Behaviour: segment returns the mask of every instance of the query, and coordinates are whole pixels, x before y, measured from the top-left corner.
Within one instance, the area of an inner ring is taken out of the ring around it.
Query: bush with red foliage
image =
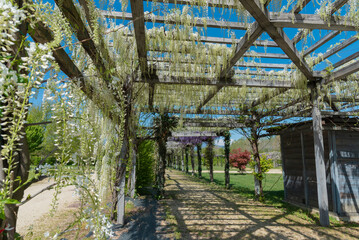
[[[229,157],[231,166],[243,171],[245,170],[246,166],[250,160],[250,152],[246,150],[242,152],[240,148],[236,149],[235,149],[231,152]]]

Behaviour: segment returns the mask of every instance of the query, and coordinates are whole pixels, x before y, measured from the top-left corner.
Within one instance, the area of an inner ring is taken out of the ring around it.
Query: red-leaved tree
[[[230,158],[230,162],[231,166],[237,168],[242,171],[245,170],[246,166],[250,160],[250,152],[246,150],[242,152],[240,148],[239,148],[231,151],[229,158]]]

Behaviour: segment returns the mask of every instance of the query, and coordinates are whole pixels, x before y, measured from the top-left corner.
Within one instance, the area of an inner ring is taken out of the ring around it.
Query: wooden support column
[[[319,97],[317,85],[316,85],[311,88],[311,95],[313,107],[312,113],[313,125],[314,144],[315,158],[316,172],[317,184],[318,204],[320,215],[320,224],[323,226],[329,226],[330,224],[329,220],[328,201],[328,196],[326,180],[326,175],[324,157],[324,144],[323,139],[321,114],[319,106]]]
[[[209,159],[207,159],[209,162],[209,168],[210,182],[212,183],[214,180],[213,170],[214,154],[214,141],[211,137],[208,141],[208,143],[206,151],[208,151],[208,153],[206,154]]]
[[[303,132],[301,130],[300,134],[301,140],[302,159],[302,164],[303,172],[302,170],[303,178],[304,190],[305,200],[305,204],[308,209],[309,205],[309,200],[308,185],[306,169],[305,151],[304,140],[303,136]]]
[[[201,151],[201,143],[197,145],[197,150],[198,166],[198,176],[201,177],[202,177],[202,166]]]
[[[194,176],[195,170],[195,159],[194,161],[195,155],[194,151],[194,147],[193,144],[190,148],[191,162],[192,172],[192,176]]]
[[[230,164],[229,160],[230,146],[230,133],[229,131],[225,131],[224,136],[224,142],[225,160],[225,185],[228,190],[230,187],[230,176],[229,172]]]
[[[137,145],[136,138],[134,138],[133,142],[132,155],[131,170],[130,179],[131,177],[130,186],[130,197],[133,198],[134,198],[135,194],[136,182],[136,177],[137,153]]]
[[[188,165],[189,155],[189,151],[188,153],[189,149],[189,146],[186,146],[185,151],[185,172],[188,173],[189,171]]]
[[[256,162],[255,169],[254,181],[255,185],[255,198],[260,201],[262,201],[264,197],[263,195],[262,178],[262,172],[261,168],[259,151],[258,144],[259,137],[257,131],[258,131],[257,127],[257,123],[258,119],[254,114],[251,130],[251,136],[250,141],[252,149],[253,159]]]
[[[184,160],[184,151],[182,148],[181,153],[181,171],[184,172],[185,171]]]

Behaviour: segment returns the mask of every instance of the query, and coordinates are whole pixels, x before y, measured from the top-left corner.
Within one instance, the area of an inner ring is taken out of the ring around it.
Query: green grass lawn
[[[283,179],[282,174],[267,174],[265,179],[263,181],[263,189],[267,203],[278,206],[280,206],[283,204],[282,199],[283,201],[284,192]],[[230,174],[230,178],[231,188],[237,191],[242,195],[250,198],[254,198],[254,176],[251,174],[246,174],[236,173],[234,174]],[[224,186],[225,182],[224,173],[214,173],[214,183]],[[209,181],[209,173],[203,173],[202,175],[204,180]]]

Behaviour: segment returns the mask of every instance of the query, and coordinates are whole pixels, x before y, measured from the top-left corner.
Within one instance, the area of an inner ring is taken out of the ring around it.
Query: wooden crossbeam
[[[325,80],[324,78],[324,83],[327,84],[330,82],[343,79],[349,75],[359,71],[359,61],[357,61],[353,63],[347,66],[346,66],[339,70],[332,72]]]
[[[348,20],[343,19],[343,20],[337,18],[333,16],[328,20],[322,20],[320,16],[316,14],[300,14],[282,13],[278,14],[274,13],[270,13],[269,16],[271,22],[275,27],[286,28],[284,27],[291,28],[319,29],[333,30],[344,31],[357,31],[358,29],[356,25],[352,21]]]
[[[234,69],[234,76],[239,75],[238,77],[243,77],[248,78],[248,76],[261,76],[274,77],[272,76],[283,77],[281,78],[288,76],[287,74],[291,74],[291,72],[290,71],[282,72],[284,71],[277,72],[279,71],[254,71],[240,70]],[[161,70],[161,73],[166,74],[170,73],[169,72],[168,66],[166,67],[159,67],[155,69],[159,71]],[[189,74],[189,72],[184,69],[182,70],[184,71],[176,70],[178,71],[170,69],[172,74],[174,73]],[[201,72],[204,74],[208,73],[207,69],[205,69],[204,72]]]
[[[305,0],[303,1],[297,1],[297,3],[293,8],[293,9],[288,12],[290,12],[296,14],[300,13],[300,11],[312,0]]]
[[[333,67],[334,69],[339,67],[352,60],[359,57],[359,52],[357,52],[339,61],[333,65]]]
[[[239,6],[235,1],[229,0],[224,1],[222,0],[206,0],[206,6],[210,7],[227,8],[238,8]],[[202,1],[184,0],[149,0],[147,1],[154,2],[167,3],[184,5],[188,5],[203,6],[203,2]]]
[[[110,106],[107,101],[111,95],[112,95],[108,89],[107,89],[105,84],[98,83],[101,87],[102,85],[103,97],[97,89],[89,83],[86,78],[74,63],[61,45],[58,45],[53,48],[52,52],[54,57],[62,72],[68,76],[72,80],[73,80],[75,85],[78,86],[89,99],[102,110],[103,114],[111,119],[116,122],[119,120],[118,114],[112,111],[113,107],[113,101]],[[54,40],[54,34],[45,24],[41,22],[37,22],[29,33],[32,38],[35,42],[44,44],[50,42]],[[106,96],[105,99],[103,96]]]
[[[342,43],[327,51],[321,56],[317,57],[317,59],[313,61],[315,65],[323,61],[331,56],[335,54],[352,44],[358,40],[358,36],[353,36],[343,41]]]
[[[248,24],[237,22],[222,21],[218,21],[211,19],[206,19],[206,21],[204,21],[200,18],[197,19],[197,20],[193,22],[193,25],[199,27],[220,28],[224,28],[236,30],[246,30],[248,26]],[[109,18],[115,19],[132,20],[133,18],[131,13],[114,11],[101,11],[104,17]],[[155,15],[155,16],[156,17],[152,18],[148,15],[144,15],[144,21],[147,22],[153,22],[153,19],[155,19],[155,22],[158,23],[173,24],[182,25],[182,23],[178,22],[175,20],[169,19],[165,19],[165,17],[159,15]]]
[[[134,27],[134,31],[136,42],[137,52],[139,60],[140,68],[142,74],[147,75],[148,73],[147,53],[146,46],[146,36],[145,31],[144,14],[143,1],[141,0],[130,0],[131,5],[132,19]]]
[[[338,0],[333,3],[333,7],[331,11],[331,15],[332,15],[337,11],[345,4],[349,1],[347,0]],[[296,44],[308,34],[312,30],[305,32],[304,30],[300,30],[295,36],[292,40],[294,44]]]
[[[237,63],[233,66],[238,67],[256,68],[260,68],[279,69],[292,69],[295,67],[287,64],[282,64],[262,63],[253,63],[239,62],[241,63]],[[161,58],[151,58],[147,59],[151,62],[156,63],[166,63],[170,64],[170,60],[169,59]],[[194,62],[194,61],[185,60],[185,59],[179,62],[186,64],[190,64]],[[212,63],[203,63],[203,65],[209,65]],[[160,69],[159,67],[156,69]],[[169,66],[167,65],[166,65],[164,66]]]
[[[227,38],[223,37],[213,37],[205,36],[201,36],[198,38],[198,42],[206,43],[210,43],[215,44],[215,43],[220,44],[224,44],[229,45],[236,44],[241,41],[242,38],[238,39]],[[253,44],[253,46],[266,47],[278,47],[278,46],[274,41],[262,40],[256,40]],[[169,40],[188,41],[192,41],[194,40],[189,38],[187,39],[180,39],[173,36],[174,37],[167,39]],[[129,33],[125,36],[129,37],[133,37],[133,33]],[[147,36],[150,38],[150,39],[156,37],[152,35]]]
[[[172,84],[185,85],[205,85],[223,87],[230,87],[228,86],[236,87],[240,87],[244,86],[249,87],[272,88],[294,88],[293,84],[289,81],[279,80],[272,80],[254,79],[256,78],[248,79],[233,78],[226,81],[221,81],[217,78],[199,77],[185,77],[173,76],[161,75],[159,71],[158,76],[157,84],[169,84],[174,85]],[[134,81],[143,83],[147,81],[141,78],[138,78]]]
[[[109,74],[103,61],[100,52],[98,52],[95,44],[82,20],[81,16],[77,10],[77,9],[71,0],[55,0],[55,2],[72,27],[74,30],[79,41],[81,41],[82,46],[90,57],[96,67],[98,71],[102,76],[105,81],[109,78]]]
[[[146,42],[146,35],[145,28],[144,13],[143,0],[130,0],[131,6],[132,17],[132,21],[134,26],[134,33],[136,41],[136,45],[138,57],[140,68],[142,74],[142,78],[146,80],[150,79],[149,84],[149,96],[148,100],[149,100],[148,104],[151,109],[153,108],[153,103],[155,91],[155,86],[154,79],[156,78],[150,76],[151,74],[149,70],[147,57]]]
[[[214,120],[216,121],[196,121],[185,121],[183,124],[184,127],[194,127],[213,128],[221,128],[234,129],[238,128],[245,127],[245,125],[240,123],[236,123],[235,121],[230,121],[226,122],[218,121]]]
[[[283,13],[272,12],[265,14],[269,16],[268,17],[268,21],[270,21],[274,27],[285,28],[283,27],[292,28],[319,29],[335,30],[344,31],[358,31],[356,24],[348,20],[342,19],[338,19],[333,16],[327,21],[322,20],[320,16],[316,14],[301,14]],[[239,22],[221,21],[217,21],[213,19],[206,19],[204,22],[202,18],[198,18],[197,20],[193,22],[193,26],[201,27],[218,28],[223,28],[235,30],[247,30],[248,24]],[[127,12],[107,11],[101,11],[104,17],[109,18],[116,19],[131,20],[133,19],[132,14]],[[144,22],[154,22],[159,23],[172,24],[183,25],[182,23],[172,19],[165,19],[165,17],[158,15],[151,17],[148,15],[144,15]]]
[[[261,26],[278,45],[287,55],[297,67],[305,76],[308,80],[315,80],[315,79],[311,70],[303,58],[298,53],[295,47],[291,41],[284,32],[283,29],[279,29],[275,26],[274,26],[270,20],[266,9],[262,9],[262,4],[257,0],[250,1],[248,0],[239,0],[242,4],[251,14]]]
[[[248,52],[250,53],[244,53],[242,57],[261,58],[268,58],[285,59],[289,59],[289,57],[288,56],[284,54],[272,53],[252,52]],[[175,51],[171,50],[157,47],[150,46],[149,49],[149,51],[158,52],[173,52],[186,54],[190,54],[193,52],[192,51],[191,47],[187,48],[186,46],[183,46],[174,50]],[[204,52],[203,54],[207,54],[210,55],[208,52]],[[221,53],[216,53],[219,55],[224,55]],[[230,65],[226,65],[229,66],[233,66],[231,63]],[[235,64],[237,61],[234,63]]]
[[[317,49],[329,41],[340,33],[340,31],[333,31],[331,32],[309,47],[309,48],[304,51],[303,55],[304,57],[315,51]]]

